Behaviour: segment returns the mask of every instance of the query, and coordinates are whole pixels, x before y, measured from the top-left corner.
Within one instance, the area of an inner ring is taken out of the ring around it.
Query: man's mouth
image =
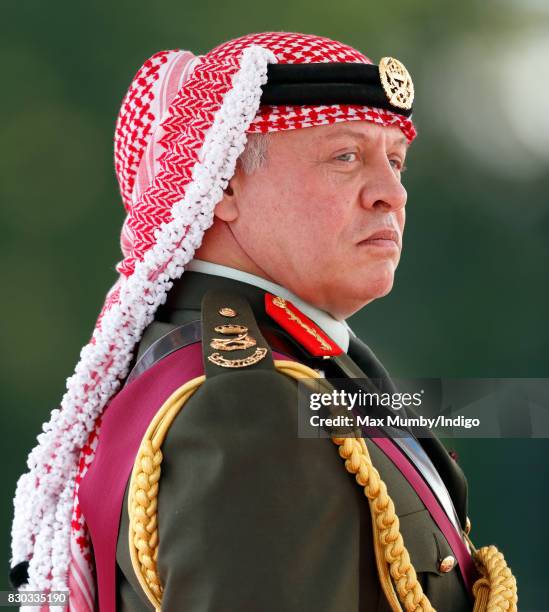
[[[400,236],[395,230],[387,229],[375,231],[364,240],[359,243],[360,246],[369,246],[381,248],[400,249]]]

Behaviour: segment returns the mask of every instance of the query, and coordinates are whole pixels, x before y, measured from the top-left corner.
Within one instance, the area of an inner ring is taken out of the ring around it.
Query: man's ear
[[[214,211],[214,215],[221,220],[230,223],[235,221],[238,216],[238,212],[237,199],[232,184],[233,179],[231,179],[223,193],[223,196],[216,206]]]

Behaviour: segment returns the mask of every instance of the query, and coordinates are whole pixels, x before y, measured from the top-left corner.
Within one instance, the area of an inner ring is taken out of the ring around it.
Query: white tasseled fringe
[[[12,563],[30,560],[28,590],[67,590],[67,575],[70,558],[70,526],[75,480],[80,452],[103,409],[126,375],[134,348],[147,325],[153,320],[156,309],[165,301],[167,293],[201,244],[204,232],[213,223],[213,211],[235,169],[237,159],[245,147],[247,128],[258,110],[262,86],[266,81],[267,64],[277,61],[271,52],[258,46],[252,46],[243,51],[239,69],[206,137],[184,197],[172,207],[172,221],[162,225],[156,233],[156,243],[136,265],[134,273],[122,283],[119,302],[114,304],[104,315],[100,329],[94,332],[94,343],[84,346],[74,373],[67,381],[67,389],[60,408],[53,411],[28,459],[29,472],[23,475],[18,482],[15,500],[15,516],[12,532]]]

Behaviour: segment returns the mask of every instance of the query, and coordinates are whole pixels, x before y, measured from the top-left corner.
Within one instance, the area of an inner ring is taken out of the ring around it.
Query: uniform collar
[[[288,289],[261,277],[227,266],[196,259],[185,266],[185,271],[192,271],[231,279],[251,285],[278,296],[282,297],[290,302],[317,325],[342,349],[346,352],[348,351],[351,330],[345,321],[339,321],[326,312],[319,309],[302,300]]]

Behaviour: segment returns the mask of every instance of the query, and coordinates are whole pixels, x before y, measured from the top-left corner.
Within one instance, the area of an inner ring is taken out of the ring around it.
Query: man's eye
[[[405,171],[405,167],[403,163],[398,159],[394,158],[389,160],[389,161],[391,165],[396,171],[401,172],[401,173]]]
[[[347,152],[337,156],[336,159],[340,161],[347,162],[347,163],[356,161],[358,158],[357,154],[353,152]]]

